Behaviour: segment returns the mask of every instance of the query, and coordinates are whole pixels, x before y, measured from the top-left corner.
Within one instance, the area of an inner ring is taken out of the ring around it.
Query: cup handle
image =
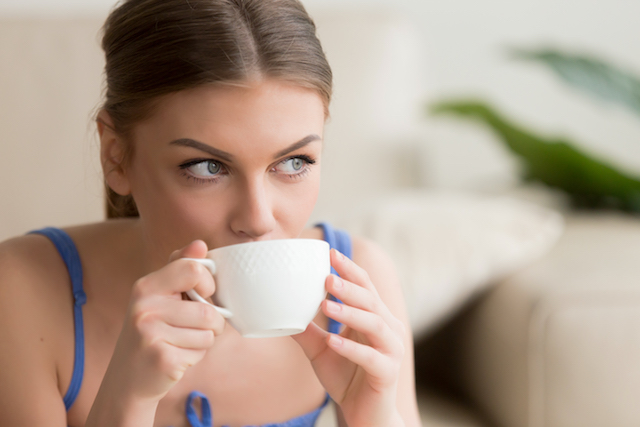
[[[186,293],[191,300],[202,302],[212,306],[225,318],[231,318],[232,314],[229,310],[212,304],[199,295],[194,289],[189,289]],[[183,258],[183,259],[197,262],[203,265],[210,271],[213,276],[216,272],[216,267],[214,262],[210,259],[206,258]]]

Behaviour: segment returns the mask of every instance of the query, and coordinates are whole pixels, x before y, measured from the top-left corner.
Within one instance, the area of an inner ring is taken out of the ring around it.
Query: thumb
[[[205,242],[201,240],[196,240],[181,249],[177,250],[172,253],[170,257],[170,262],[180,258],[205,258],[208,250],[208,248]]]
[[[173,252],[170,257],[170,263],[182,258],[193,258],[200,259],[205,258],[208,250],[206,243],[202,240],[195,240],[183,248]],[[210,296],[215,292],[215,282],[213,278],[210,274],[205,274],[206,279],[202,282],[198,282],[193,289],[200,295],[205,297]],[[182,298],[187,298],[184,294]]]
[[[299,334],[293,335],[292,337],[301,347],[307,357],[311,360],[315,360],[318,356],[321,353],[327,349],[326,339],[329,333],[325,331],[314,322],[311,322],[305,331]]]

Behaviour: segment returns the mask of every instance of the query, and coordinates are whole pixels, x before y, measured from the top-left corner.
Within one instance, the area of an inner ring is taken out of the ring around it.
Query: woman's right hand
[[[171,261],[164,267],[140,279],[134,284],[127,314],[108,369],[103,382],[108,382],[112,393],[119,387],[118,395],[137,400],[157,402],[182,378],[187,369],[201,361],[207,350],[213,346],[215,337],[223,332],[225,320],[211,305],[182,299],[182,293],[193,288],[201,295],[210,297],[215,291],[214,279],[208,270],[199,263],[180,259],[185,257],[200,258],[206,256],[207,246],[203,241],[196,241],[171,255]]]

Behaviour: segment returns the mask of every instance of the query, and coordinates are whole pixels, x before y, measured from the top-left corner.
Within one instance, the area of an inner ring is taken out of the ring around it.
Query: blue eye
[[[222,169],[222,165],[214,161],[209,160],[189,165],[186,168],[184,168],[196,176],[201,177],[210,177],[219,174]]]
[[[295,172],[296,172],[300,170],[304,167],[305,163],[302,159],[298,158],[294,158],[288,160],[284,162],[284,168],[282,168],[288,171]]]
[[[279,163],[275,168],[276,171],[289,175],[296,175],[301,173],[306,170],[307,166],[316,162],[305,156],[300,156],[287,159]]]
[[[185,172],[183,172],[188,178],[199,179],[203,179],[209,181],[221,175],[225,175],[225,167],[222,163],[209,159],[204,160],[194,160],[183,164],[178,167]]]
[[[209,161],[211,162],[207,162],[207,171],[211,174],[215,174],[219,173],[221,169],[221,165],[219,163],[213,162]]]

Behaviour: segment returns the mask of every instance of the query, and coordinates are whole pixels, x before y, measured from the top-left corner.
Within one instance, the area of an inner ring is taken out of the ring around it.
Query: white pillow
[[[389,253],[395,262],[402,285],[414,336],[422,336],[447,319],[472,297],[499,279],[527,265],[547,252],[563,233],[564,221],[560,214],[547,208],[511,198],[444,191],[422,191],[388,197],[378,202],[376,207],[346,223],[347,229],[376,241]]]

